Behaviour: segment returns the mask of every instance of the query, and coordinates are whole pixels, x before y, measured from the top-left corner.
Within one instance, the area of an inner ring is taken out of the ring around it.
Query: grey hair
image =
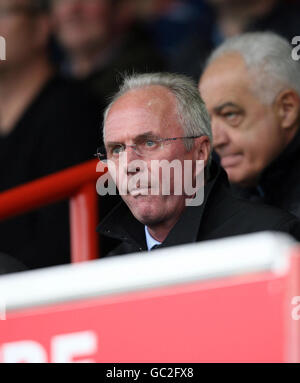
[[[272,32],[250,32],[237,36],[233,37],[227,40],[220,46],[212,52],[206,63],[206,67],[219,57],[229,53],[237,53],[241,55],[252,78],[253,90],[264,104],[272,104],[278,93],[287,88],[291,88],[300,95],[300,70],[299,63],[291,58],[292,48],[286,39]]]
[[[113,104],[122,96],[129,91],[150,86],[161,86],[166,88],[174,94],[177,102],[177,112],[181,122],[186,137],[202,135],[208,136],[208,137],[212,146],[212,134],[210,122],[210,118],[205,105],[193,80],[186,76],[177,74],[165,73],[150,73],[148,74],[141,74],[125,75],[123,82],[119,90],[114,96],[104,112],[104,120],[103,137],[105,140],[105,125],[108,114]],[[194,143],[190,140],[185,140],[185,147],[189,152],[192,148]]]

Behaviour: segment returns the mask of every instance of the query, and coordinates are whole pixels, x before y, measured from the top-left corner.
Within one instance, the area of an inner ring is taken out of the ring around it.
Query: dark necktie
[[[152,251],[163,247],[161,246],[163,245],[155,245],[149,250]]]

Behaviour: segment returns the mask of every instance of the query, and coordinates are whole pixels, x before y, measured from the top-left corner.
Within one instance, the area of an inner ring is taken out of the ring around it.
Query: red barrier
[[[170,363],[181,362],[300,362],[300,306],[299,273],[300,251],[292,244],[289,248],[277,239],[270,241],[267,236],[254,235],[241,239],[226,240],[180,247],[170,253],[165,248],[150,256],[143,254],[100,260],[77,266],[65,266],[2,279],[0,283],[0,296],[7,305],[6,317],[0,324],[0,363],[29,362],[46,362],[59,363],[84,361],[114,363],[135,362]],[[173,277],[178,274],[177,282]],[[245,256],[249,260],[244,264]],[[44,283],[43,289],[38,288]]]
[[[285,304],[285,311],[289,314],[286,317],[286,324],[287,350],[286,349],[287,361],[295,363],[300,363],[300,327],[299,323],[300,317],[299,313],[300,305],[299,307],[300,299],[300,246],[299,246],[293,250],[289,270],[289,282],[287,288],[286,294],[287,298]],[[292,307],[294,312],[290,313],[291,307]]]
[[[0,220],[11,218],[59,201],[70,198],[70,221],[71,243],[71,257],[72,263],[81,262],[98,258],[99,252],[98,236],[95,230],[98,222],[98,213],[96,187],[95,185],[96,181],[102,174],[96,172],[97,160],[90,161],[42,178],[32,182],[7,191],[0,194]]]

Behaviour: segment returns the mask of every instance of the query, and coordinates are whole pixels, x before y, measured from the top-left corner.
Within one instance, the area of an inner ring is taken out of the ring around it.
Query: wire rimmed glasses
[[[142,137],[136,140],[136,144],[128,145],[120,143],[110,143],[106,146],[102,146],[97,148],[97,152],[95,155],[101,162],[105,162],[109,159],[118,160],[121,154],[125,152],[127,148],[132,148],[136,153],[138,155],[142,157],[151,158],[157,154],[158,150],[162,149],[165,143],[169,143],[173,142],[177,140],[184,140],[195,139],[203,136],[199,135],[197,136],[182,137],[164,138],[156,138]]]

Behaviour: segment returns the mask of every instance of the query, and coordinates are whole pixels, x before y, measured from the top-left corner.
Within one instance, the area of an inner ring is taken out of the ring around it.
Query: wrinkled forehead
[[[131,107],[139,107],[157,114],[163,111],[174,112],[174,109],[176,109],[176,99],[174,94],[170,90],[163,86],[159,85],[152,85],[134,89],[127,92],[117,99],[112,106],[111,110],[118,108]]]
[[[113,111],[108,117],[105,126],[105,142],[111,141],[120,142],[132,140],[146,133],[152,135],[160,137],[171,135],[174,135],[177,131],[175,121],[171,116],[161,113],[156,113],[150,109],[133,107],[126,109],[118,109]]]
[[[131,121],[132,123],[139,122],[145,122],[143,123],[151,122],[156,124],[161,122],[165,119],[163,113],[157,113],[149,109],[140,107],[136,107],[132,106],[127,108],[117,108],[110,111],[107,118],[105,125],[106,131],[123,121]]]
[[[227,52],[218,57],[209,64],[204,71],[200,79],[200,85],[207,81],[213,82],[213,81],[217,82],[221,80],[227,80],[233,82],[249,79],[250,73],[243,58],[240,53],[234,52]]]
[[[164,89],[140,89],[136,91],[131,91],[124,95],[113,104],[107,116],[105,127],[105,131],[106,139],[115,134],[115,132],[134,135],[135,134],[141,134],[145,131],[149,131],[150,127],[155,132],[159,133],[161,131],[169,131],[171,126],[175,128],[175,125],[178,125],[178,117],[176,100],[172,93],[170,93]]]
[[[209,108],[213,102],[213,104],[230,100],[233,101],[234,99],[248,96],[253,93],[253,84],[254,80],[240,55],[232,54],[227,54],[229,55],[222,56],[211,63],[204,72],[200,79],[199,86],[200,92],[203,97],[206,104]]]

